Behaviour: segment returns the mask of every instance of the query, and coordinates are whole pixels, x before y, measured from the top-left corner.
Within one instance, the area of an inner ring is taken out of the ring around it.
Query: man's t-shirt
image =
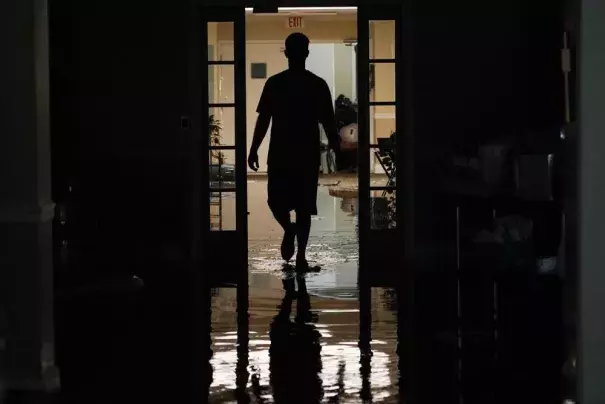
[[[330,90],[325,80],[306,70],[286,70],[268,79],[265,85],[257,110],[259,114],[271,115],[272,119],[272,126],[268,159],[268,168],[284,168],[295,167],[313,169],[318,170],[320,155],[320,140],[319,123],[323,121],[334,120],[334,112]]]

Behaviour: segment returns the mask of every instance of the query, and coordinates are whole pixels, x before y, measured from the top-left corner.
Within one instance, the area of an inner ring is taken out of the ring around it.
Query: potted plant
[[[216,146],[220,145],[221,133],[222,128],[220,122],[214,118],[214,115],[209,115],[208,127],[209,131],[209,142],[211,146]],[[223,153],[219,150],[212,150],[211,155],[212,161],[210,162],[216,161],[219,166],[225,164],[225,158]]]

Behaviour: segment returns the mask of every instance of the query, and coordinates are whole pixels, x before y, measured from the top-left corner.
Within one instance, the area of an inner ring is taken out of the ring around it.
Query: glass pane
[[[209,150],[209,161],[210,165],[209,170],[209,186],[212,188],[219,188],[223,189],[228,188],[234,188],[236,179],[235,176],[235,150]]]
[[[370,101],[381,102],[395,102],[395,63],[378,63],[376,64],[370,64]]]
[[[370,42],[369,46],[370,54],[370,59],[395,59],[395,20],[381,20],[379,21],[370,21],[369,26]]]
[[[217,107],[209,109],[209,145],[213,146],[228,145],[235,145],[235,108],[231,107]]]
[[[215,76],[215,70],[213,69],[208,69],[208,88],[213,90],[209,90],[209,97],[208,102],[212,104],[212,103],[216,103],[216,99],[215,96],[216,96],[215,92],[216,85],[217,87]],[[214,45],[209,45],[208,49],[209,59],[213,56],[215,52],[215,48]]]
[[[371,186],[396,186],[396,146],[395,123],[395,106],[371,106],[370,111],[370,144],[377,146],[370,149]],[[372,191],[371,212],[371,229],[387,229],[396,227],[395,204],[395,192],[391,190]]]
[[[208,65],[209,75],[209,81],[212,76],[212,85],[209,85],[208,90],[208,94],[209,100],[213,100],[217,104],[234,104],[234,65]]]
[[[387,157],[381,154],[380,150],[373,148],[370,151],[370,160],[371,174],[370,187],[379,187],[394,186],[393,182],[387,173],[388,167],[388,162],[384,161]],[[382,167],[384,163],[385,167]]]
[[[396,184],[395,146],[396,142],[395,129],[395,106],[370,106],[370,144],[375,147],[370,147],[370,167],[372,175],[372,186],[391,186]]]
[[[236,192],[223,192],[221,193],[210,193],[210,230],[215,231],[219,231],[236,230]]]
[[[395,114],[395,106],[370,106],[370,144],[377,144],[388,145],[387,139],[391,138],[396,129]]]
[[[378,148],[371,148],[370,153],[370,161],[371,181],[370,186],[377,187],[396,186],[396,172],[395,149],[395,144],[388,145],[385,139],[385,142],[380,144],[384,147]]]
[[[233,54],[233,45],[226,41],[233,41],[234,33],[234,22],[208,22],[208,44],[209,50],[208,61],[231,61],[234,59]]]

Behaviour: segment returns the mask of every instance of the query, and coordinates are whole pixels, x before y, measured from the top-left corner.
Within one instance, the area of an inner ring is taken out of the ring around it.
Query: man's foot
[[[296,261],[296,269],[298,272],[302,271],[306,271],[309,269],[309,265],[308,262],[304,256],[297,256]]]
[[[292,224],[289,229],[285,231],[282,242],[281,247],[281,254],[283,259],[287,262],[293,257],[295,250],[295,243],[296,229],[294,224]]]

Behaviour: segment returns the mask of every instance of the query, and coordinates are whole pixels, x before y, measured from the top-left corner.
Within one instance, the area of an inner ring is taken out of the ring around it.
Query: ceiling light
[[[353,11],[357,11],[357,7],[279,7],[278,11],[281,12],[334,12]],[[253,12],[255,8],[249,7],[244,9],[247,12]]]
[[[309,12],[326,11],[330,12],[347,11],[356,11],[358,7],[280,7],[278,11],[293,12]]]

